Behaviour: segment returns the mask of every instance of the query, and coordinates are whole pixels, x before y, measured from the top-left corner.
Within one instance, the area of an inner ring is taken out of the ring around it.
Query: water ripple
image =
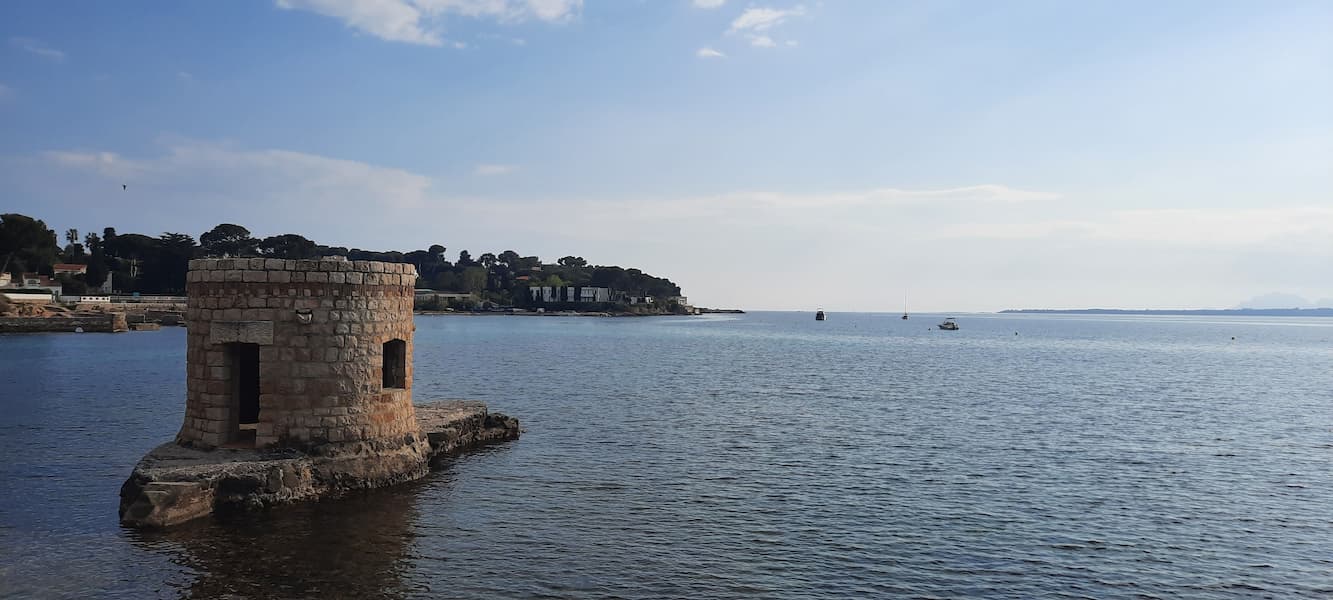
[[[1324,322],[966,316],[960,332],[926,331],[926,321],[842,314],[822,324],[793,313],[711,319],[626,319],[418,318],[415,371],[416,397],[475,397],[524,420],[524,439],[461,457],[424,481],[340,500],[202,522],[163,533],[125,531],[115,525],[116,490],[142,452],[175,433],[183,407],[183,337],[179,330],[118,335],[0,336],[0,477],[0,597],[395,598],[956,597],[1173,598],[1322,597],[1333,593],[1333,473],[1327,468],[1333,443],[1333,341]]]

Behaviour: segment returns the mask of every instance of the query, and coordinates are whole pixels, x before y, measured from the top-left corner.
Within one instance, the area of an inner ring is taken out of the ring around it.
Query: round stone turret
[[[413,289],[417,275],[413,265],[367,261],[241,258],[191,260],[187,281],[187,410],[177,443],[208,448],[220,446],[257,447],[280,446],[306,449],[330,444],[365,442],[382,449],[422,444],[412,402]]]

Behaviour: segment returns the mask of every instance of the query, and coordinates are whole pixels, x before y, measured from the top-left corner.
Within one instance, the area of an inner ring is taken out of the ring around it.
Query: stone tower
[[[412,401],[413,291],[416,275],[413,265],[366,261],[241,258],[192,260],[188,274],[187,411],[176,443],[193,447],[288,447],[301,449],[351,447],[356,451],[390,452],[400,449],[423,453],[426,445],[415,417]]]

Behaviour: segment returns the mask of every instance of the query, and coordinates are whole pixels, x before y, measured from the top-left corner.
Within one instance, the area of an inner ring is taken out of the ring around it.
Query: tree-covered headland
[[[416,288],[473,295],[474,301],[454,301],[454,307],[466,308],[487,305],[558,309],[591,307],[584,306],[548,305],[531,301],[528,286],[605,286],[626,297],[652,297],[656,302],[647,306],[597,306],[596,310],[673,311],[670,299],[680,295],[680,288],[670,280],[650,275],[638,269],[589,264],[583,257],[567,256],[546,264],[537,256],[523,256],[514,250],[475,255],[464,249],[451,261],[443,244],[412,251],[377,251],[324,245],[294,233],[256,239],[245,226],[223,223],[196,237],[184,233],[166,232],[155,237],[136,233],[121,233],[108,226],[99,233],[69,229],[60,236],[41,220],[18,214],[4,214],[0,216],[0,267],[16,276],[26,272],[53,275],[53,264],[62,263],[87,265],[87,275],[59,275],[65,294],[80,294],[99,288],[110,274],[113,288],[117,293],[184,294],[188,261],[195,258],[226,257],[253,257],[300,259],[342,256],[350,260],[370,260],[415,264],[419,275]],[[445,308],[441,305],[423,308]]]

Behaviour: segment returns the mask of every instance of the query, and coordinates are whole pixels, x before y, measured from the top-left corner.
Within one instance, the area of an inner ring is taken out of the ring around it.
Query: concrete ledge
[[[452,400],[415,406],[420,432],[396,447],[366,443],[326,444],[304,452],[288,449],[273,450],[229,449],[201,450],[168,443],[154,449],[140,461],[120,491],[120,520],[126,526],[149,528],[169,527],[225,510],[261,510],[274,505],[336,497],[351,490],[382,487],[421,478],[443,458],[480,445],[516,439],[520,433],[518,419],[490,413],[483,402]]]

